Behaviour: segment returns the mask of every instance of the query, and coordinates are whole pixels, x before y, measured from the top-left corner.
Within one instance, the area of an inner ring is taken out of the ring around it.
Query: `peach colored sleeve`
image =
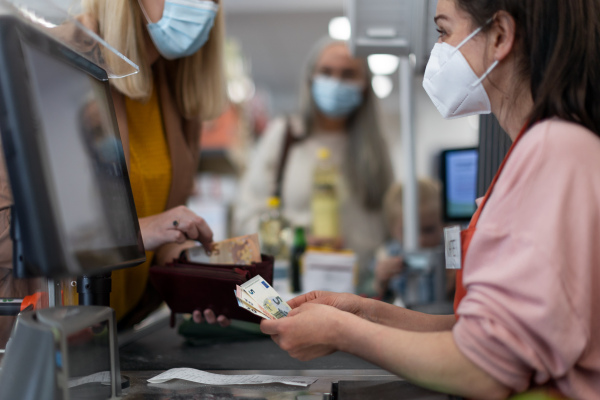
[[[463,354],[503,384],[518,392],[526,389],[532,384],[554,383],[566,393],[572,394],[589,387],[588,377],[578,375],[579,365],[599,339],[591,334],[599,327],[592,316],[597,314],[600,303],[600,274],[596,265],[600,259],[600,140],[590,132],[578,126],[558,121],[551,121],[536,125],[517,146],[483,212],[465,261],[464,280],[468,293],[458,309],[459,320],[453,332],[456,343]]]

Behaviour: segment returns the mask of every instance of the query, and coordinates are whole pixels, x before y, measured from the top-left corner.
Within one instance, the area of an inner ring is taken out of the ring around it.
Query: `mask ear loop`
[[[498,59],[497,61],[496,59],[492,64],[486,71],[482,76],[481,78],[480,78],[470,86],[475,87],[482,83],[493,70],[499,63]]]
[[[475,87],[482,83],[487,77],[494,69],[499,64],[499,60],[495,60],[492,64],[480,78],[470,86]],[[485,26],[489,24],[493,21],[493,17],[486,21]],[[479,28],[482,30],[483,26]]]
[[[150,24],[152,23],[147,13],[140,0],[138,0],[138,5],[139,5],[142,12],[148,24]]]
[[[483,28],[493,21],[493,18],[491,18],[486,21],[484,25],[481,26],[475,30],[460,43],[454,50],[453,54],[457,51],[465,44],[480,32],[481,32]]]

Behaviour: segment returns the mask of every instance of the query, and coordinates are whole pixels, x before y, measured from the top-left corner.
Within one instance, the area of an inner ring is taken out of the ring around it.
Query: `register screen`
[[[79,69],[51,57],[34,48],[24,44],[23,48],[28,66],[34,100],[32,116],[39,116],[37,123],[41,137],[43,163],[46,167],[46,178],[50,191],[52,207],[58,223],[62,241],[69,252],[73,254],[84,268],[98,268],[115,264],[123,261],[119,247],[134,246],[138,243],[135,228],[132,222],[132,210],[123,173],[124,160],[120,143],[110,113],[106,87],[109,83],[98,81]]]
[[[475,198],[476,200],[478,161],[478,151],[475,149],[448,151],[444,153],[445,157],[444,161],[445,165],[445,202],[446,206],[445,213],[447,219],[469,219],[475,211],[476,207]]]

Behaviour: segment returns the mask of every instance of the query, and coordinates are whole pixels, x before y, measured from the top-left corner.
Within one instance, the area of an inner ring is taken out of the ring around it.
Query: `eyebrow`
[[[438,21],[441,20],[446,20],[448,21],[449,19],[450,18],[445,15],[441,14],[442,15],[438,15],[434,17],[434,22],[437,24]]]

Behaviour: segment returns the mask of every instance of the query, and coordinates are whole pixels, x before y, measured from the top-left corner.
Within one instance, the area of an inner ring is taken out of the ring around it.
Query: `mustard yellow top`
[[[155,87],[149,101],[145,103],[125,98],[129,137],[130,162],[129,169],[129,175],[138,218],[142,218],[158,214],[165,211],[171,185],[172,174],[168,143],[165,134],[157,92]],[[147,261],[143,264],[136,267],[112,272],[112,279],[111,307],[115,309],[118,321],[135,307],[142,297],[148,282],[149,270],[153,256],[153,252],[146,252]]]

